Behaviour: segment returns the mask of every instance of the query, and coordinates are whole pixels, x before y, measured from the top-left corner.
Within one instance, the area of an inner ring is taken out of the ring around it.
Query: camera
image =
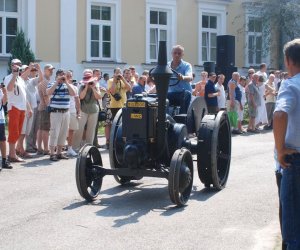
[[[92,85],[93,85],[94,82],[90,82],[87,84]]]
[[[120,101],[122,97],[119,93],[114,93],[116,94],[112,95],[113,97],[116,101]]]
[[[59,79],[62,81],[66,81],[66,77],[64,76],[63,76]]]

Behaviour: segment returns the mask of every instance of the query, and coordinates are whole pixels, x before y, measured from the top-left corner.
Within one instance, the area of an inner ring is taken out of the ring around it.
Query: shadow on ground
[[[77,201],[62,209],[65,210],[72,210],[87,205],[99,206],[100,210],[96,212],[97,216],[111,217],[114,218],[114,223],[113,227],[121,227],[130,224],[138,223],[140,218],[151,212],[155,212],[160,213],[161,216],[170,216],[183,211],[188,207],[188,203],[183,207],[176,207],[171,201],[169,197],[168,188],[165,183],[158,183],[150,185],[143,184],[138,182],[139,183],[132,183],[122,186],[118,186],[104,190],[100,194],[100,199],[92,203],[88,203],[85,201]],[[200,190],[198,186],[193,186],[192,192],[189,200],[194,200],[202,202],[205,202],[217,193],[214,189],[210,189],[204,188]]]

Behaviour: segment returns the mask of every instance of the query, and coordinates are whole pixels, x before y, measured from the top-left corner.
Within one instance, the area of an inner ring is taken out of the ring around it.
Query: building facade
[[[163,40],[167,42],[168,55],[170,59],[172,45],[179,44],[185,46],[185,59],[191,63],[197,76],[202,69],[203,61],[216,61],[216,41],[218,35],[234,35],[236,42],[236,65],[241,70],[252,65],[257,65],[264,61],[270,61],[271,56],[263,57],[262,52],[262,24],[259,18],[249,14],[247,10],[247,1],[237,0],[50,0],[1,0],[0,5],[0,76],[5,77],[7,70],[7,64],[9,53],[15,33],[18,27],[23,29],[30,40],[32,49],[42,65],[50,62],[56,67],[74,70],[75,78],[80,79],[82,72],[85,68],[100,68],[103,73],[112,73],[115,67],[123,68],[129,65],[134,65],[139,73],[144,69],[150,69],[157,60],[159,40]]]

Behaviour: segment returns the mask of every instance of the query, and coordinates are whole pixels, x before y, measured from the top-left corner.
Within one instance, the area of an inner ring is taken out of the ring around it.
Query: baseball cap
[[[13,59],[11,62],[11,65],[16,64],[22,64],[20,60],[16,58],[17,59]]]
[[[51,64],[46,64],[44,67],[44,69],[51,69],[49,70],[54,69],[56,68]]]
[[[20,71],[25,71],[28,67],[28,65],[22,65],[20,69],[22,70]]]

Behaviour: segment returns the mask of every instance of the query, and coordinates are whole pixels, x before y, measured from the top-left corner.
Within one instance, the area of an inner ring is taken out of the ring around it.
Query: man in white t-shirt
[[[217,95],[218,103],[219,110],[225,110],[226,106],[226,97],[224,88],[223,84],[225,79],[225,75],[221,74],[219,76],[218,74],[218,79],[216,85],[215,83],[215,88],[220,94],[218,97]]]
[[[17,154],[23,158],[31,158],[30,154],[27,153],[24,148],[24,140],[26,135],[26,144],[32,127],[33,121],[36,117],[37,103],[36,93],[37,93],[36,87],[43,79],[43,74],[39,65],[40,64],[34,64],[32,68],[30,69],[27,65],[23,65],[22,67],[22,71],[28,71],[29,73],[28,77],[25,81],[26,89],[26,95],[27,101],[33,111],[36,110],[30,118],[28,113],[25,114],[25,118],[23,124],[21,134],[19,137],[18,142],[16,148]]]
[[[11,67],[12,73],[4,78],[4,84],[7,88],[8,98],[8,106],[7,104],[9,122],[8,127],[8,133],[9,153],[8,160],[11,162],[23,162],[24,160],[16,155],[16,151],[15,146],[21,133],[22,128],[26,109],[30,117],[32,115],[32,111],[30,106],[27,101],[26,96],[26,91],[24,79],[27,79],[29,72],[24,72],[21,76],[19,70],[22,65],[21,61],[18,59],[13,59],[11,62]],[[31,63],[29,67],[30,71],[33,66]]]
[[[266,80],[267,82],[268,77],[266,71],[267,73],[267,64],[265,63],[261,63],[259,67],[260,69],[257,73],[258,75],[263,76],[265,82]]]

